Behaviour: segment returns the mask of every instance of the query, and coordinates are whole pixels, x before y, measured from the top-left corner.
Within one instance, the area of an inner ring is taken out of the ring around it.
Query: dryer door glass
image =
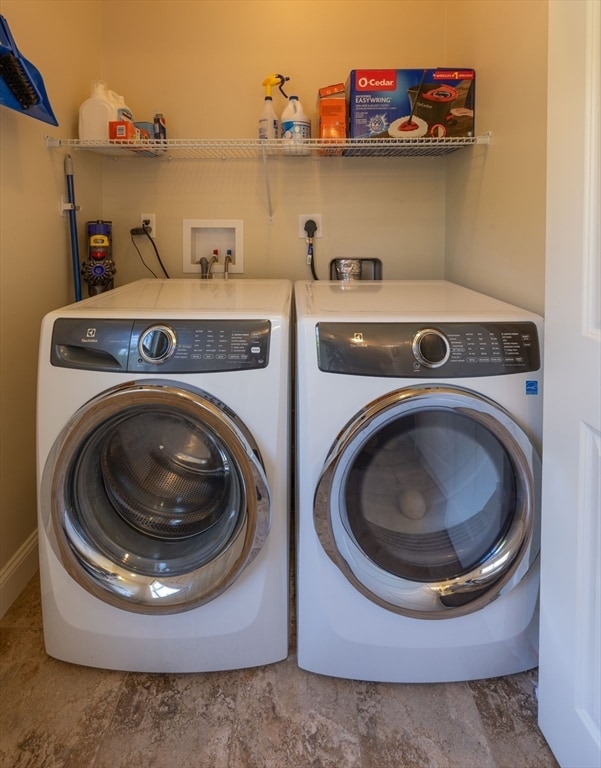
[[[349,465],[345,480],[345,521],[347,529],[370,559],[390,573],[416,581],[434,581],[453,578],[474,568],[503,540],[509,528],[516,505],[516,483],[509,455],[500,440],[483,425],[459,413],[432,408],[394,419],[363,445]]]
[[[315,526],[325,551],[354,585],[374,601],[405,615],[435,618],[474,611],[516,583],[532,565],[537,554],[539,517],[536,506],[540,461],[526,435],[502,408],[477,393],[454,387],[418,386],[396,391],[366,406],[347,426],[332,447],[317,487],[314,511]]]
[[[269,493],[258,450],[245,426],[216,399],[201,392],[157,384],[131,384],[108,391],[91,401],[74,416],[57,441],[45,471],[45,485],[50,486],[51,516],[59,556],[70,572],[84,587],[108,603],[143,612],[172,612],[197,606],[223,592],[258,553],[267,535],[270,520]]]

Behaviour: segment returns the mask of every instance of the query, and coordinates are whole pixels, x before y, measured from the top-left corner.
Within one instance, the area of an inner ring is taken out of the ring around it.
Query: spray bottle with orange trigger
[[[288,98],[283,89],[284,83],[290,79],[280,74],[271,74],[264,80],[262,84],[265,88],[264,106],[259,119],[259,139],[263,140],[279,138],[279,120],[274,110],[271,89],[274,87],[278,87],[284,98]]]

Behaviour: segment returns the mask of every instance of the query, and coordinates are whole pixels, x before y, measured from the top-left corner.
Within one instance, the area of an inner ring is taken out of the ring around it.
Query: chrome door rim
[[[216,398],[204,392],[160,381],[127,383],[101,393],[80,408],[64,427],[50,451],[43,473],[41,487],[41,510],[46,531],[60,561],[70,575],[86,590],[106,603],[131,612],[162,614],[181,612],[209,602],[225,591],[261,551],[269,532],[271,515],[269,490],[258,447],[243,422]],[[74,520],[70,488],[73,461],[81,446],[96,429],[128,408],[141,408],[147,406],[169,407],[209,426],[227,447],[239,472],[243,509],[227,543],[213,559],[184,573],[170,575],[137,573],[107,556]]]
[[[500,405],[480,394],[458,387],[419,385],[391,392],[368,404],[348,422],[331,447],[316,488],[314,500],[314,524],[321,544],[327,555],[356,589],[377,604],[393,612],[416,618],[441,619],[464,615],[480,609],[511,588],[524,576],[536,559],[539,547],[538,536],[539,519],[533,475],[540,472],[540,460],[526,435]],[[389,574],[370,560],[346,528],[339,512],[343,499],[346,471],[365,442],[385,424],[401,416],[434,407],[434,400],[437,408],[442,405],[480,423],[500,440],[510,456],[517,484],[516,512],[508,533],[484,562],[466,573],[439,581],[414,581]]]

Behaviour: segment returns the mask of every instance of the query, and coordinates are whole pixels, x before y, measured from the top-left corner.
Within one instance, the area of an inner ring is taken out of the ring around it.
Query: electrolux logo
[[[96,338],[97,330],[95,327],[88,327],[86,331],[86,336],[81,338],[81,343],[90,343],[97,344],[99,339]]]
[[[377,90],[381,91],[386,90],[395,91],[397,86],[396,79],[396,70],[357,70],[355,80],[356,86],[356,90],[370,91]]]

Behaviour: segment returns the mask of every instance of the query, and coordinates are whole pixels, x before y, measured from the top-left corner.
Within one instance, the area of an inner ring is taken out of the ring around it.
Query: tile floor
[[[298,670],[293,652],[281,663],[255,669],[221,673],[177,675],[137,674],[98,670],[67,664],[48,657],[44,652],[38,580],[36,576],[0,623],[1,768],[290,768],[558,768],[537,726],[536,672],[477,682],[433,685],[376,684],[323,677]]]

